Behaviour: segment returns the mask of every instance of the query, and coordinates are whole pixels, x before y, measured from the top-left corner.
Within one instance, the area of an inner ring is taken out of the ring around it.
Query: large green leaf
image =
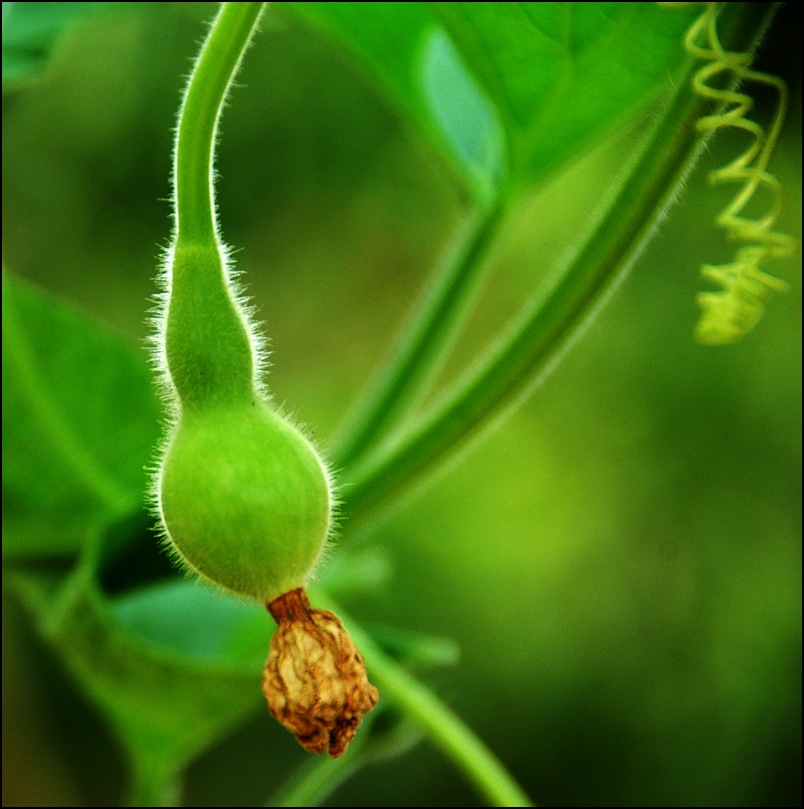
[[[60,578],[49,573],[12,571],[8,577],[11,591],[30,612],[43,638],[54,648],[78,684],[102,714],[126,750],[134,779],[134,798],[164,801],[183,767],[223,732],[263,704],[258,682],[274,625],[266,609],[254,603],[247,603],[193,580],[173,577],[111,598],[98,587],[96,567],[100,558],[91,543],[74,571]],[[374,628],[370,634],[395,657],[420,667],[452,665],[458,657],[455,645],[446,640],[384,628]],[[407,729],[397,741],[404,748],[414,739]],[[369,747],[369,761],[387,747]],[[324,597],[313,589],[314,601]]]
[[[437,21],[430,4],[413,2],[399,3],[364,3],[346,2],[312,3],[285,3],[281,8],[289,8],[307,22],[345,44],[374,78],[380,90],[419,129],[432,141],[478,193],[486,193],[499,183],[504,167],[502,134],[493,107]]]
[[[496,191],[509,179],[520,185],[538,183],[589,144],[597,141],[672,84],[674,74],[686,58],[681,42],[695,10],[668,11],[650,3],[291,3],[293,10],[345,42],[354,53],[370,67],[381,86],[408,119],[448,155],[477,193]]]
[[[76,550],[103,525],[142,508],[147,471],[159,433],[160,411],[143,353],[95,323],[73,307],[3,273],[3,358],[2,381],[3,423],[3,557],[53,556]]]
[[[94,584],[91,553],[82,565],[60,581],[46,574],[13,572],[10,576],[11,589],[32,614],[44,638],[52,645],[82,689],[92,699],[120,739],[132,765],[136,797],[157,801],[157,806],[183,766],[222,733],[260,704],[259,678],[272,623],[265,610],[246,605],[185,580],[166,582],[117,601],[107,599]]]
[[[519,3],[459,2],[437,4],[438,14],[469,65],[495,104],[506,130],[513,172],[526,178],[538,178],[562,163],[580,148],[604,134],[670,85],[672,74],[686,58],[681,42],[696,10],[666,10],[653,3]]]

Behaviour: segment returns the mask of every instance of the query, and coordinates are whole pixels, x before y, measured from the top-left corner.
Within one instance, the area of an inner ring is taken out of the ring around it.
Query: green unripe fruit
[[[327,471],[311,444],[297,428],[271,408],[263,385],[265,358],[259,331],[233,277],[229,250],[222,244],[215,216],[213,177],[214,142],[223,101],[264,5],[259,3],[223,3],[207,38],[184,96],[176,138],[173,173],[175,232],[164,262],[162,305],[156,322],[155,357],[170,418],[170,428],[154,480],[154,496],[168,545],[178,558],[198,574],[235,593],[269,602],[291,590],[303,587],[322,550],[329,530],[332,505]]]
[[[188,568],[230,591],[268,602],[290,590],[305,586],[327,538],[332,507],[328,474],[312,445],[294,425],[271,408],[259,382],[262,357],[254,324],[232,284],[226,250],[214,243],[206,246],[178,242],[169,254],[166,309],[159,342],[163,347],[164,389],[175,415],[164,450],[155,483],[159,514],[169,548]]]
[[[324,546],[330,526],[331,498],[327,471],[311,444],[296,427],[270,407],[260,384],[262,358],[258,333],[233,285],[226,249],[213,242],[208,245],[177,242],[167,259],[168,295],[162,329],[164,388],[176,416],[157,473],[156,499],[168,546],[187,567],[230,591],[267,602],[304,585]]]
[[[322,550],[329,530],[331,506],[329,483],[325,469],[308,441],[295,427],[260,402],[250,406],[191,413],[182,418],[166,452],[160,483],[160,507],[169,542],[182,561],[201,575],[234,592],[267,602],[294,588],[303,587]]]
[[[152,482],[152,493],[167,545],[185,566],[224,589],[262,601],[279,624],[265,670],[263,688],[272,714],[295,734],[306,750],[343,755],[363,716],[377,704],[378,692],[367,680],[363,659],[338,619],[329,612],[312,609],[303,590],[327,540],[333,507],[328,472],[312,445],[294,425],[272,409],[264,384],[265,351],[251,311],[234,280],[229,249],[221,242],[215,215],[213,176],[214,143],[224,98],[266,3],[222,3],[196,64],[182,102],[174,154],[174,234],[162,268],[160,306],[155,320],[154,359],[168,413],[169,429]]]

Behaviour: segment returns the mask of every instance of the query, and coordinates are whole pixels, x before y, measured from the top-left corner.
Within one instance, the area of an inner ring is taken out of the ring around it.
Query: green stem
[[[384,652],[372,638],[346,616],[341,608],[330,601],[320,590],[316,590],[315,600],[340,617],[365,659],[371,680],[378,686],[382,697],[389,697],[399,709],[421,726],[433,741],[466,775],[492,806],[514,807],[534,805],[502,764],[470,728],[431,692]]]
[[[267,805],[273,807],[306,807],[319,806],[342,784],[360,769],[360,764],[350,752],[335,760],[323,758],[309,762],[305,769],[271,800]]]
[[[366,766],[396,758],[412,749],[424,736],[419,727],[403,714],[395,720],[391,727],[375,732],[373,728],[376,719],[383,714],[383,705],[365,716],[359,732],[344,755],[334,760],[324,757],[308,761],[274,796],[268,805],[276,807],[320,806],[347,780],[352,778]]]
[[[339,469],[347,469],[372,448],[377,446],[419,403],[438,373],[477,297],[492,265],[489,258],[506,218],[507,208],[499,201],[479,211],[461,233],[457,246],[447,256],[433,283],[428,287],[372,387],[366,392],[356,411],[345,427],[333,450],[333,465]]]
[[[132,781],[129,788],[126,805],[133,807],[163,807],[180,806],[181,778],[177,772],[157,771],[145,764],[139,766],[135,763],[132,767]]]
[[[435,743],[454,761],[492,805],[507,807],[534,805],[497,758],[467,725],[430,691],[390,658],[362,632],[353,633],[355,641],[364,656],[371,675],[379,688],[402,710],[421,725]]]
[[[296,807],[319,806],[342,784],[360,770],[363,764],[362,756],[373,714],[365,718],[360,732],[350,744],[345,754],[335,760],[325,757],[309,760],[273,797],[267,805],[273,807]]]
[[[199,55],[182,101],[174,151],[174,190],[175,224],[174,242],[166,263],[168,301],[165,328],[165,354],[170,377],[183,408],[201,410],[214,405],[254,401],[256,384],[254,338],[232,285],[228,253],[220,242],[215,206],[213,165],[217,128],[226,97],[257,24],[264,3],[222,3]]]
[[[219,242],[214,206],[213,179],[213,163],[218,124],[227,92],[253,33],[264,4],[255,2],[231,2],[222,4],[194,68],[181,108],[175,147],[174,164],[175,207],[177,240],[192,244],[204,245]]]
[[[363,516],[436,467],[470,437],[475,436],[534,389],[577,338],[641,253],[701,153],[701,143],[695,123],[709,105],[689,90],[688,81],[697,66],[690,60],[686,80],[681,81],[661,120],[657,123],[628,179],[581,244],[573,259],[554,273],[542,291],[488,356],[392,446],[386,446],[356,469],[344,489],[344,522],[351,517]],[[726,4],[722,11],[722,40],[729,49],[753,50],[775,9],[768,4]]]

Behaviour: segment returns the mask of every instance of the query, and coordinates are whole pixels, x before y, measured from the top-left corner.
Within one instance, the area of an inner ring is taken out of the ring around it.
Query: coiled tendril
[[[767,259],[793,256],[798,249],[798,242],[790,236],[773,229],[783,209],[781,183],[766,169],[780,134],[786,113],[788,90],[782,79],[751,69],[752,54],[725,51],[720,41],[716,23],[721,3],[706,3],[704,11],[689,29],[685,38],[685,48],[690,55],[707,62],[694,75],[691,86],[697,95],[712,102],[719,111],[699,118],[696,128],[703,133],[728,128],[747,132],[751,140],[747,148],[728,164],[710,173],[710,183],[740,183],[741,188],[716,219],[717,225],[726,231],[728,238],[744,243],[731,263],[720,265],[703,265],[700,275],[722,287],[716,291],[701,292],[696,299],[703,311],[695,330],[695,337],[701,343],[726,344],[738,341],[756,326],[762,315],[764,303],[775,293],[786,292],[788,284],[760,269]],[[753,98],[737,89],[722,89],[717,83],[730,87],[743,82],[753,82],[771,87],[776,92],[777,103],[767,132],[756,122],[747,117],[754,105]],[[744,211],[760,186],[771,193],[770,207],[763,216],[751,216]],[[679,6],[687,3],[666,3],[665,6]]]

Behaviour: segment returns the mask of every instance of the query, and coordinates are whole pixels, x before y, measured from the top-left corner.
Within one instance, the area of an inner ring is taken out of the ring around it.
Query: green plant
[[[271,51],[264,40],[283,40],[271,27],[275,19],[292,30],[314,31],[310,41],[343,43],[334,47],[352,53],[420,139],[429,156],[422,177],[433,171],[448,180],[433,183],[433,193],[452,182],[456,200],[442,203],[442,213],[431,218],[414,212],[426,195],[416,196],[417,203],[393,215],[413,220],[411,246],[429,225],[433,246],[450,223],[465,220],[452,248],[441,260],[441,270],[378,380],[334,438],[321,444],[328,448],[343,499],[339,541],[311,594],[315,604],[344,613],[333,601],[348,600],[351,609],[369,619],[372,611],[397,625],[410,625],[399,613],[419,600],[441,630],[449,628],[450,578],[461,565],[477,573],[479,599],[473,601],[458,583],[465,600],[454,607],[458,631],[476,662],[487,647],[489,663],[467,668],[474,680],[467,693],[490,704],[507,715],[523,722],[535,735],[512,732],[513,742],[502,757],[536,797],[580,803],[567,778],[558,792],[543,786],[546,765],[532,763],[552,758],[533,738],[552,738],[537,731],[550,709],[546,699],[537,714],[517,682],[526,675],[517,670],[518,645],[537,637],[554,652],[560,648],[539,626],[530,609],[535,597],[525,581],[520,589],[512,584],[510,563],[523,548],[500,529],[501,512],[515,504],[521,469],[505,477],[505,451],[499,458],[494,473],[481,481],[495,507],[478,530],[482,541],[471,543],[469,524],[460,524],[460,513],[474,514],[458,491],[451,508],[436,507],[405,529],[388,517],[401,498],[456,454],[472,438],[483,433],[540,381],[574,340],[642,249],[699,150],[695,122],[710,112],[710,101],[690,91],[689,83],[701,64],[685,56],[680,43],[699,10],[664,10],[648,4],[563,6],[559,5],[414,4],[365,6],[346,4],[286,4],[270,11],[260,46]],[[265,612],[190,583],[160,568],[160,557],[152,552],[153,537],[143,535],[142,500],[147,464],[159,419],[141,356],[84,317],[18,279],[4,275],[4,514],[10,590],[33,618],[38,630],[101,714],[119,741],[134,778],[130,800],[140,803],[165,803],[175,799],[179,776],[191,762],[250,715],[261,734],[267,726],[264,705],[258,710],[256,686],[271,624]],[[528,798],[462,721],[409,673],[408,668],[432,668],[453,659],[452,646],[426,637],[347,621],[381,693],[380,707],[367,718],[367,729],[358,734],[349,753],[338,760],[301,763],[302,769],[272,801],[277,805],[320,802],[358,768],[406,753],[425,735],[458,764],[487,800],[503,804],[524,803]],[[325,520],[314,519],[318,527],[302,568],[264,589],[265,571],[260,569],[259,538],[255,533],[249,560],[240,570],[216,543],[213,501],[220,493],[216,489],[203,500],[209,511],[192,529],[190,544],[200,535],[214,552],[198,563],[189,551],[190,563],[217,582],[267,600],[278,591],[300,584],[319,549]],[[523,232],[554,227],[550,207],[565,194],[574,201],[586,198],[597,170],[605,180],[599,184],[604,202],[575,221],[569,253],[559,260],[549,259],[549,247],[540,245],[538,257],[553,267],[535,284],[530,253],[538,242],[523,242]],[[191,395],[200,388],[213,400],[223,392],[237,403],[198,404],[207,430],[218,436],[231,423],[223,416],[231,407],[244,408],[253,399],[255,372],[247,360],[238,375],[227,358],[216,386],[190,385]],[[726,50],[741,53],[752,50],[773,9],[756,5],[729,4],[720,14],[717,31]],[[430,536],[418,569],[414,553],[406,565],[398,564],[397,585],[380,585],[381,598],[369,592],[373,577],[380,581],[386,562],[372,553],[367,541],[386,534]],[[28,39],[10,40],[16,79],[49,52],[53,30],[63,26],[54,14],[75,14],[81,4],[55,4],[44,13],[46,33],[29,21]],[[270,768],[264,794],[281,783],[283,772],[295,763],[284,733],[273,742],[239,743],[238,769],[242,774],[247,753],[258,769]],[[485,340],[498,302],[493,297],[484,309],[481,291],[511,297],[515,302],[538,286],[538,292],[497,342]],[[312,254],[309,262],[323,288],[312,293],[309,300],[324,301],[343,294],[342,310],[354,316],[350,275],[322,272],[320,255]],[[226,255],[218,247],[217,233],[210,233],[211,206],[205,218],[203,262],[192,267],[210,267],[210,285],[219,287]],[[236,315],[224,346],[213,345],[213,353],[236,358],[253,357],[243,324]],[[560,514],[562,501],[574,512],[583,493],[583,476],[570,478],[582,484],[567,492],[568,471],[555,477],[561,488],[546,487],[547,499]],[[277,343],[274,375],[281,381],[282,370],[316,352],[312,330],[304,329],[303,347],[295,352]],[[719,782],[680,778],[695,800],[704,802],[711,789],[718,800],[736,794],[738,802],[756,786],[750,780],[736,793],[717,791]],[[426,554],[441,552],[439,545],[457,525],[463,525],[453,542],[467,546],[447,564],[437,565]],[[289,246],[326,243],[328,251],[343,249],[352,266],[354,251],[293,227]],[[596,340],[616,368],[629,366],[629,342]],[[252,201],[247,175],[240,175],[236,194],[221,198],[220,212],[224,219],[240,198]],[[586,719],[595,714],[584,701],[585,686],[579,680],[574,689],[567,686],[567,698]],[[312,87],[299,80],[287,97],[275,92],[271,100],[286,109]],[[322,418],[308,421],[323,424],[342,410],[343,390],[320,411]],[[428,565],[435,570],[417,579],[415,596],[405,595],[405,570],[424,570]],[[772,616],[780,646],[791,623],[778,622],[790,601],[780,601]],[[255,290],[256,301],[273,300],[282,276],[266,270],[268,296]],[[219,307],[202,311],[205,322],[232,311],[228,294],[222,294]],[[582,589],[576,568],[574,578],[556,578],[556,594]],[[573,760],[573,749],[556,729],[561,724],[549,723],[556,747]],[[536,191],[547,194],[552,179],[559,194],[530,213]],[[633,793],[678,796],[678,787],[643,786]],[[573,406],[558,409],[578,427],[582,422],[574,413],[583,397],[575,395],[566,400]],[[318,187],[326,202],[322,208],[334,217],[343,203],[340,193],[329,198]],[[369,125],[361,149],[388,125],[386,118]],[[599,454],[606,466],[616,462],[617,448],[612,442]],[[655,392],[662,390],[662,370],[648,359]],[[180,480],[196,475],[199,455],[184,464]],[[307,319],[346,353],[316,314]],[[774,416],[764,426],[768,435],[782,435],[782,423]],[[661,520],[646,510],[650,533],[664,533]],[[755,581],[756,593],[765,593],[762,576],[740,579],[745,588]],[[222,443],[213,439],[201,456],[213,460]],[[346,83],[336,94],[330,116],[336,120],[338,101],[347,97]],[[329,73],[313,64],[309,73],[320,85]],[[212,132],[199,132],[198,148],[209,150]],[[178,347],[181,352],[205,347],[198,337]],[[664,336],[645,348],[647,359],[667,342]],[[238,163],[232,160],[222,171],[222,190]],[[277,477],[260,469],[246,469],[246,478]],[[635,544],[630,546],[636,571],[645,560]],[[180,360],[178,367],[209,367],[208,361]],[[497,264],[507,265],[508,280],[490,274]],[[245,92],[237,90],[229,116],[235,116]],[[541,652],[527,664],[536,669],[551,655]],[[776,534],[781,549],[791,534],[780,525]],[[540,519],[540,533],[550,537],[549,515]],[[259,207],[245,201],[238,210],[251,216]],[[309,384],[307,396],[315,402],[315,390],[327,387],[317,382]],[[295,122],[314,121],[317,115],[296,112]],[[295,163],[290,175],[309,169],[309,160]],[[260,423],[269,419],[272,432],[280,424],[261,409]],[[347,144],[350,136],[335,126],[336,141]],[[376,216],[374,195],[361,211]],[[497,681],[490,694],[479,671]],[[755,690],[737,691],[752,694],[758,712],[764,705]],[[716,479],[709,488],[698,480],[702,498],[718,485]],[[566,649],[584,646],[582,630]],[[250,91],[259,86],[257,75],[246,74]],[[617,614],[616,599],[605,599],[608,613]],[[287,440],[308,447],[295,429]],[[785,555],[777,551],[778,570],[787,570]],[[195,204],[204,199],[206,189],[196,186]],[[591,380],[583,375],[575,393],[583,391]],[[271,308],[272,318],[281,320],[282,305]],[[171,360],[170,320],[168,316],[167,359]],[[579,549],[579,557],[594,553],[591,544]],[[678,385],[679,374],[667,373],[668,384]],[[382,176],[392,173],[393,161],[384,162]],[[276,536],[268,541],[283,544],[294,537]],[[583,524],[595,522],[594,510],[583,516]],[[595,453],[594,441],[584,442],[583,451]],[[246,441],[240,455],[253,452],[252,441]],[[598,701],[602,691],[590,686],[591,699]],[[473,353],[477,361],[466,371],[466,357]],[[269,104],[268,120],[282,120]],[[287,400],[304,401],[303,388]],[[231,241],[247,245],[253,242],[241,235]],[[24,12],[36,15],[35,6],[20,5]],[[362,119],[351,135],[357,138],[364,126]],[[612,689],[603,689],[606,704],[612,700]],[[249,284],[257,279],[249,259]],[[572,194],[573,183],[580,185],[586,193]],[[404,794],[405,784],[396,784],[396,795]],[[13,266],[17,264],[12,247],[7,250]],[[296,71],[305,63],[290,57]],[[319,89],[318,99],[325,102],[328,92]],[[506,637],[501,628],[519,626]],[[458,336],[463,335],[464,347],[455,348]],[[685,267],[691,264],[683,254],[678,262]],[[674,773],[689,772],[676,762]],[[627,45],[640,48],[638,60]],[[497,689],[508,696],[496,703]],[[386,317],[381,309],[376,318],[380,325]],[[579,173],[574,179],[567,166],[574,166]],[[501,621],[491,624],[489,616],[498,614]],[[248,58],[256,58],[261,47],[255,47]],[[730,500],[716,514],[727,514]],[[276,325],[269,323],[268,332],[276,336]],[[243,384],[228,384],[234,374]],[[567,561],[572,555],[556,554],[556,558]],[[453,800],[453,794],[429,800]],[[762,476],[750,471],[753,484]],[[491,729],[503,721],[492,717]],[[186,52],[185,37],[177,51]],[[585,643],[597,648],[590,634]],[[338,233],[344,222],[326,233]],[[569,13],[577,15],[568,29]],[[298,287],[293,300],[303,300]],[[522,256],[521,264],[512,261],[512,256]],[[199,500],[197,491],[185,497]],[[487,631],[493,625],[500,638]],[[564,704],[558,692],[553,702]],[[352,317],[353,330],[361,320]],[[389,274],[379,272],[384,284]],[[179,210],[179,246],[182,216]],[[357,219],[352,211],[345,221]],[[469,320],[476,307],[479,315]],[[510,647],[507,657],[499,652]]]
[[[257,330],[233,286],[230,252],[220,241],[211,184],[214,141],[224,98],[261,11],[261,4],[228,5],[214,25],[185,94],[177,132],[174,169],[175,233],[164,266],[164,312],[159,316],[155,340],[157,364],[162,373],[166,404],[173,420],[154,482],[158,514],[171,549],[194,571],[231,591],[267,603],[288,591],[305,585],[330,530],[332,499],[327,471],[315,450],[296,427],[272,409],[262,388],[264,359]]]
[[[693,79],[693,88],[698,95],[716,105],[716,113],[701,116],[696,126],[703,133],[732,128],[748,134],[750,138],[748,146],[725,166],[710,174],[712,183],[736,183],[740,186],[734,198],[718,216],[717,222],[733,240],[749,243],[738,251],[735,261],[725,266],[704,266],[702,275],[722,288],[716,292],[707,292],[697,296],[703,312],[695,334],[701,342],[719,344],[738,341],[759,322],[763,308],[762,303],[770,298],[773,292],[786,292],[788,285],[761,270],[759,265],[770,259],[793,257],[800,246],[790,235],[773,230],[783,209],[781,184],[768,170],[768,165],[779,137],[787,108],[787,87],[782,79],[750,69],[753,58],[751,53],[730,52],[721,45],[717,28],[718,6],[711,2],[687,34],[685,42],[688,53],[705,62]],[[761,125],[749,117],[754,105],[753,98],[732,85],[746,82],[763,85],[774,90],[777,98],[767,134]],[[753,216],[746,211],[760,187],[772,195],[772,203],[768,210]],[[727,87],[719,86],[718,82],[725,75]]]

